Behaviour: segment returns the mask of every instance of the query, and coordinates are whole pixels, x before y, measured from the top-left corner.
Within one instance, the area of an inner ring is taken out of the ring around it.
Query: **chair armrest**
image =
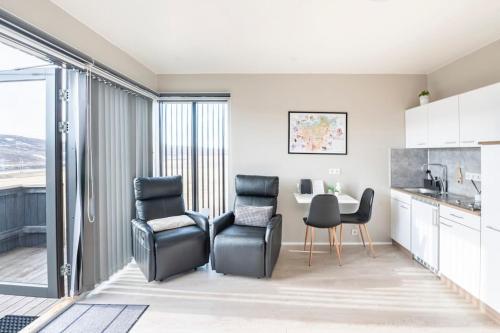
[[[213,220],[211,225],[210,242],[210,256],[211,266],[214,271],[215,269],[215,261],[214,248],[215,236],[226,228],[234,223],[234,212],[228,212],[218,217]]]
[[[210,231],[208,217],[198,212],[190,211],[186,211],[185,214],[195,221],[196,224],[208,235]]]
[[[266,248],[265,269],[266,277],[271,277],[274,267],[278,259],[280,253],[282,237],[282,218],[281,214],[276,214],[278,215],[273,216],[267,226],[265,238],[266,244]]]
[[[138,219],[132,219],[132,247],[134,259],[148,281],[149,282],[154,280],[156,272],[155,269],[155,249],[154,234],[151,228],[145,221]]]

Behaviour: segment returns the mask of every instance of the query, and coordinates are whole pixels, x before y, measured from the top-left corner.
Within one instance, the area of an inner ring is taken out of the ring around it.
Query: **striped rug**
[[[82,332],[83,333],[123,333],[129,331],[148,307],[147,305],[131,305],[109,304],[93,304],[75,303],[65,311],[58,316],[43,328],[40,332],[47,333],[55,333],[59,332],[72,333]]]

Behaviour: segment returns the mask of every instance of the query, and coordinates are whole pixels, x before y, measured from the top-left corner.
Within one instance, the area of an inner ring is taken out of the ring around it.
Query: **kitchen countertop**
[[[480,209],[473,210],[469,208],[464,207],[457,203],[457,199],[458,200],[465,203],[474,201],[474,199],[469,197],[460,195],[452,194],[448,194],[441,196],[431,195],[419,193],[407,190],[404,188],[391,187],[391,189],[399,191],[408,194],[412,196],[419,197],[444,205],[466,212],[478,216],[482,215]]]

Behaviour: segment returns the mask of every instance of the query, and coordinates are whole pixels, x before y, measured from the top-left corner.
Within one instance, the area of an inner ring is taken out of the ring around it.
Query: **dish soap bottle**
[[[336,195],[340,195],[342,191],[342,188],[340,182],[337,182],[335,186],[335,191]]]

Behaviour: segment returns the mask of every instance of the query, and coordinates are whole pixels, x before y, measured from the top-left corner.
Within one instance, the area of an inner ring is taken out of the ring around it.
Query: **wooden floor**
[[[150,306],[130,332],[143,332],[260,332],[285,333],[302,332],[350,332],[375,333],[412,332],[455,333],[500,332],[500,327],[461,296],[451,290],[438,278],[392,245],[375,246],[377,258],[370,258],[361,246],[345,246],[343,253],[343,266],[338,266],[335,254],[323,253],[314,254],[311,268],[307,264],[309,255],[298,251],[299,247],[283,248],[272,279],[258,279],[217,274],[206,267],[173,278],[167,281],[147,283],[137,266],[133,263],[88,295],[82,302],[109,304],[146,304]]]
[[[36,284],[47,285],[47,255],[46,248],[36,247],[20,247],[7,252],[0,253],[0,282],[10,282]]]
[[[55,304],[59,300],[55,299],[40,298],[19,296],[5,295],[0,295],[0,319],[6,315],[18,315],[35,316],[39,316],[48,311],[51,306]]]

